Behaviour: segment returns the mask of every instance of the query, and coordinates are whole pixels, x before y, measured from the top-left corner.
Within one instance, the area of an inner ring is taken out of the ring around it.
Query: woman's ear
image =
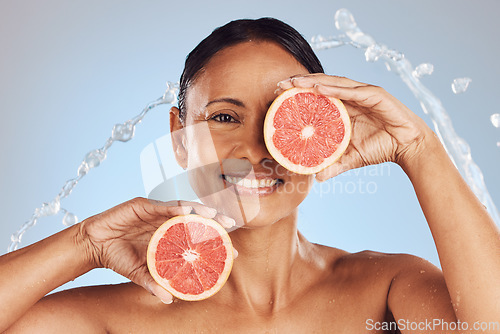
[[[171,136],[174,154],[177,162],[183,169],[187,169],[187,150],[185,146],[186,141],[185,138],[185,128],[179,116],[180,110],[176,107],[172,107],[170,110],[170,126]]]

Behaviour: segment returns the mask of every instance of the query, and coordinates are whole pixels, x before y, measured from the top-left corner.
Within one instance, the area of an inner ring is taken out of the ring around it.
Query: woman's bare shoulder
[[[339,249],[321,245],[316,245],[318,254],[321,254],[327,265],[326,268],[335,276],[348,277],[352,281],[370,279],[372,283],[376,281],[387,286],[391,285],[394,278],[403,278],[406,280],[418,280],[432,276],[433,279],[439,279],[443,276],[441,270],[428,261],[417,256],[402,253],[398,254],[377,252],[368,250],[352,253]]]
[[[371,267],[377,268],[384,267],[390,267],[394,271],[406,270],[418,268],[434,268],[440,271],[436,267],[426,260],[414,255],[402,253],[386,253],[369,250],[365,250],[353,253],[340,249],[323,245],[315,244],[318,253],[320,254],[335,267],[362,267],[363,269],[367,269]]]
[[[43,298],[31,308],[29,312],[11,327],[12,332],[22,332],[53,333],[75,331],[79,333],[104,333],[109,332],[109,328],[115,327],[114,323],[122,321],[125,314],[139,314],[163,305],[158,299],[136,284],[130,282],[113,285],[88,286],[66,290],[51,294]]]
[[[321,251],[328,255],[330,276],[330,281],[336,284],[341,284],[344,291],[351,289],[361,296],[365,290],[369,291],[368,295],[372,296],[378,292],[379,296],[378,301],[387,303],[387,307],[393,312],[397,311],[407,315],[413,312],[420,312],[418,308],[424,305],[427,311],[431,309],[444,318],[453,320],[450,298],[442,271],[430,262],[420,257],[408,254],[391,254],[365,250],[360,252],[351,253],[324,246]]]

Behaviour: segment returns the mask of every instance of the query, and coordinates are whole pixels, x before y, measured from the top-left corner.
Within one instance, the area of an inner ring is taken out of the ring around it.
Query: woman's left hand
[[[314,88],[319,94],[340,99],[344,104],[350,116],[352,129],[350,145],[338,161],[316,175],[317,181],[324,181],[350,169],[391,161],[403,166],[423,152],[424,140],[432,132],[425,122],[398,100],[380,87],[357,82],[347,78],[331,76],[324,74],[311,74],[309,75],[293,77],[278,84],[279,88],[285,90],[293,87]]]

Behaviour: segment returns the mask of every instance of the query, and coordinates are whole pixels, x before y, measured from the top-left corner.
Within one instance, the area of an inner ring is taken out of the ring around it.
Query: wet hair
[[[180,110],[179,117],[183,123],[186,116],[186,92],[190,85],[194,83],[199,73],[215,54],[224,48],[252,40],[266,41],[275,42],[287,51],[301,64],[311,73],[325,73],[322,65],[309,44],[300,33],[289,25],[279,20],[272,18],[262,18],[258,19],[244,19],[232,21],[216,29],[207,37],[198,44],[187,56],[184,69],[180,79],[180,84],[178,97]]]

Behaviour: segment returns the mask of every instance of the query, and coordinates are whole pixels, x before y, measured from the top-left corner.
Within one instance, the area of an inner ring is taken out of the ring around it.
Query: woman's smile
[[[250,175],[242,176],[234,175],[222,174],[221,177],[224,181],[224,186],[234,190],[238,195],[243,196],[264,196],[269,195],[273,193],[284,183],[283,179],[277,178],[272,178],[266,175]]]

